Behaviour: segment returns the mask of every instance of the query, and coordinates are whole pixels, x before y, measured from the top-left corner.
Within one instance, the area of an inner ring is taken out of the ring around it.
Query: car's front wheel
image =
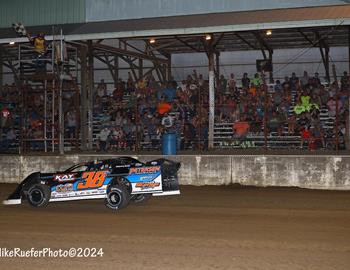
[[[41,184],[35,184],[29,188],[27,194],[26,198],[27,198],[29,204],[34,207],[42,207],[46,206],[49,202],[51,194],[50,188],[48,186]]]
[[[108,187],[107,192],[107,196],[105,200],[105,205],[109,208],[114,210],[118,210],[126,207],[129,203],[130,199],[130,195],[125,185],[121,183],[115,183]]]

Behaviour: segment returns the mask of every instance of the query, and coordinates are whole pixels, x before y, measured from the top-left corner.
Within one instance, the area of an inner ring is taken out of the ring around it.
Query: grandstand
[[[160,151],[162,134],[174,131],[178,137],[178,149],[184,151],[250,148],[263,149],[345,150],[349,144],[349,75],[340,73],[349,68],[349,61],[345,61],[344,53],[349,47],[350,6],[342,1],[336,4],[329,3],[291,4],[284,6],[267,1],[262,9],[247,8],[240,4],[222,12],[221,2],[216,2],[217,13],[213,13],[208,1],[204,1],[202,12],[185,10],[179,14],[165,13],[157,18],[148,7],[144,18],[136,14],[127,18],[117,12],[108,13],[116,7],[112,4],[100,3],[99,9],[110,15],[110,20],[102,19],[92,11],[85,13],[92,17],[85,17],[81,14],[63,19],[57,27],[47,17],[44,24],[29,20],[28,31],[34,35],[44,31],[47,35],[48,50],[44,58],[46,69],[38,72],[33,47],[27,37],[16,37],[8,22],[3,22],[0,29],[1,119],[1,152],[25,153],[33,151],[48,152],[93,151],[101,150],[100,142],[106,143],[107,151]],[[252,56],[244,59],[242,63],[230,61],[248,50]],[[283,82],[289,86],[278,91],[276,81],[287,76],[292,76]],[[309,104],[316,104],[300,115],[295,108]],[[163,101],[171,109],[161,114],[158,106]],[[304,70],[311,74],[320,71],[320,77],[301,77]],[[247,72],[250,80],[247,85],[238,77]],[[237,123],[244,123],[247,127],[242,133],[236,130]],[[270,63],[271,67],[259,67],[255,65],[262,62]],[[19,22],[20,14],[13,14],[12,18]],[[321,100],[321,91],[326,94],[325,100]],[[170,118],[171,126],[163,125]],[[282,57],[282,52],[288,52],[288,57]],[[47,5],[42,8],[50,13]],[[340,60],[335,59],[336,54],[340,55]],[[313,55],[309,63],[308,56]]]

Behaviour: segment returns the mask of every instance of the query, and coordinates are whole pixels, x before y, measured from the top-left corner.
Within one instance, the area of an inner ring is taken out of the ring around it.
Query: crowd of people
[[[272,85],[267,86],[258,72],[251,79],[246,72],[238,81],[232,73],[227,80],[223,74],[216,80],[215,123],[232,123],[232,139],[246,139],[251,135],[272,137],[277,136],[300,136],[300,148],[308,145],[309,149],[322,148],[335,148],[335,144],[344,148],[348,102],[349,76],[345,71],[342,77],[340,87],[335,82],[328,86],[322,84],[318,72],[311,76],[305,71],[300,79],[293,72],[290,77],[285,77],[283,81],[278,80]],[[108,95],[107,86],[103,80],[97,85],[94,107],[94,114],[100,116],[101,122],[101,130],[97,137],[97,147],[101,150],[112,149],[159,148],[161,135],[166,132],[174,132],[178,137],[178,149],[206,149],[208,138],[208,109],[209,105],[208,94],[209,90],[208,81],[203,79],[202,75],[195,72],[179,83],[172,81],[162,85],[156,82],[151,75],[135,84],[132,79],[130,73],[127,82],[120,80],[113,92]],[[330,119],[337,120],[338,124],[333,124],[333,129],[326,128],[320,117],[322,110],[327,111]],[[339,113],[336,119],[336,109]]]
[[[282,81],[278,80],[273,84],[267,84],[258,72],[250,78],[246,72],[239,80],[232,73],[227,77],[221,75],[216,78],[215,105],[215,123],[225,123],[232,124],[232,139],[246,140],[253,136],[268,136],[270,139],[275,136],[300,136],[300,147],[306,146],[310,149],[325,148],[331,143],[332,148],[343,145],[346,131],[346,118],[348,114],[349,75],[344,71],[339,87],[337,81],[329,85],[322,84],[317,72],[311,76],[306,71],[299,79],[294,72]],[[208,81],[195,71],[180,83],[173,80],[163,83],[158,83],[152,75],[135,82],[130,73],[126,81],[119,79],[113,91],[109,89],[103,79],[95,86],[93,101],[93,113],[96,124],[95,129],[96,136],[95,141],[96,149],[101,151],[129,149],[159,149],[161,145],[160,141],[164,133],[176,133],[178,149],[194,149],[205,150],[208,146],[208,134],[209,88]],[[32,140],[29,147],[34,150],[43,148],[44,94],[28,84],[24,84],[25,91],[32,93],[27,100],[24,124],[24,131],[28,140]],[[2,142],[0,146],[2,150],[18,139],[18,133],[14,127],[19,125],[20,106],[19,95],[12,94],[17,91],[16,84],[4,86],[1,95],[1,132]],[[71,92],[64,95],[65,140],[77,141],[79,130],[79,112]],[[337,124],[333,124],[331,130],[321,121],[321,111],[326,111],[330,119],[337,120]],[[55,122],[58,122],[58,115],[55,115]]]

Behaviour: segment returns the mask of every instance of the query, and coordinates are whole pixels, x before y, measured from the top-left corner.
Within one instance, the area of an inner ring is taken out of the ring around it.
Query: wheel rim
[[[110,204],[114,206],[118,206],[120,204],[121,200],[121,195],[117,192],[111,192],[108,197],[108,200]]]
[[[35,204],[39,204],[43,201],[44,197],[44,196],[41,190],[37,189],[33,189],[30,194],[30,198],[33,203]]]

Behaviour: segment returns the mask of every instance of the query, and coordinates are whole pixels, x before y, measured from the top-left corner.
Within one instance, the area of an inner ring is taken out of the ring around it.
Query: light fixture
[[[12,41],[8,43],[11,45],[14,45],[15,43],[16,42]]]
[[[268,36],[272,35],[272,30],[267,30],[266,33],[267,37]]]
[[[151,38],[149,41],[149,43],[153,44],[157,41],[153,38]]]
[[[212,39],[212,36],[209,34],[208,33],[205,37],[206,40],[208,41]]]

